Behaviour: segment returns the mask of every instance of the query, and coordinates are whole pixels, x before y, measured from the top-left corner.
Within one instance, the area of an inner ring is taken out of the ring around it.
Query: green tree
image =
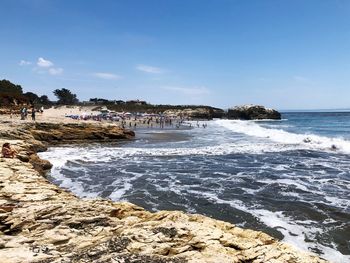
[[[48,96],[44,95],[43,95],[40,97],[39,98],[38,102],[43,105],[49,105],[53,103],[49,100]]]
[[[27,92],[23,94],[29,101],[32,104],[34,104],[38,102],[39,100],[39,96],[36,94],[32,92]]]
[[[53,91],[54,94],[58,99],[57,103],[59,104],[63,104],[68,105],[78,103],[79,101],[77,98],[76,94],[73,94],[70,90],[63,88],[61,89],[57,89]]]
[[[22,87],[20,85],[16,85],[5,79],[1,80],[0,81],[0,93],[10,95],[22,95],[23,93]]]

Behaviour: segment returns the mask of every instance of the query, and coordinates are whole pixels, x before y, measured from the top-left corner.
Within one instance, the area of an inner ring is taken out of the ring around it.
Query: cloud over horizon
[[[121,76],[113,73],[103,72],[96,72],[98,73],[94,73],[93,76],[94,76],[101,79],[110,80],[117,80],[122,78]]]
[[[136,66],[136,69],[143,72],[154,74],[160,74],[164,72],[164,70],[160,68],[152,66],[140,64]]]

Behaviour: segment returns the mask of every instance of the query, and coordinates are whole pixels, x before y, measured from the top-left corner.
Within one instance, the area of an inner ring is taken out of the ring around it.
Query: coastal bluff
[[[281,114],[277,111],[276,110],[267,108],[263,106],[257,105],[244,105],[242,106],[238,106],[228,109],[227,114],[227,118],[230,119],[251,120],[256,120],[269,119],[280,120],[281,118]]]
[[[196,262],[228,263],[289,262],[322,263],[326,261],[311,253],[301,251],[262,232],[241,228],[232,224],[195,214],[188,214],[178,211],[162,211],[151,213],[138,206],[125,202],[114,202],[103,199],[81,199],[48,181],[30,161],[23,161],[30,151],[35,155],[37,150],[44,150],[53,143],[77,143],[95,141],[105,142],[133,138],[133,133],[123,129],[91,124],[68,124],[46,123],[15,125],[3,122],[0,126],[1,134],[0,143],[9,142],[18,150],[21,159],[0,158],[0,255],[1,263],[15,263],[34,262],[38,263],[103,262],[164,263],[171,262],[175,263]],[[82,130],[90,130],[86,135]],[[113,135],[106,130],[114,130]]]

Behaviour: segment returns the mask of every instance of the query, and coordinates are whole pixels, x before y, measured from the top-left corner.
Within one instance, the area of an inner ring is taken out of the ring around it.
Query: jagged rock
[[[17,158],[23,162],[29,162],[30,158],[28,155],[19,154],[18,153]]]
[[[237,106],[228,110],[227,114],[227,118],[230,119],[255,120],[260,119],[281,119],[281,115],[278,111],[271,109],[263,107],[265,106],[253,105],[245,105],[243,106]]]
[[[34,153],[29,155],[29,159],[28,161],[33,165],[34,169],[35,169],[41,173],[44,173],[52,168],[52,164],[49,161],[41,159],[36,153]]]
[[[18,124],[15,126],[10,123],[7,127],[0,130],[0,135],[3,140],[0,140],[1,145],[9,139],[16,139],[20,140],[12,142],[16,147],[19,153],[17,158],[24,162],[30,162],[36,170],[43,174],[52,167],[50,162],[39,158],[36,153],[47,149],[48,145],[61,144],[95,142],[105,142],[135,138],[134,131],[123,129],[115,125],[83,123],[59,123],[37,122],[35,123],[28,123]]]

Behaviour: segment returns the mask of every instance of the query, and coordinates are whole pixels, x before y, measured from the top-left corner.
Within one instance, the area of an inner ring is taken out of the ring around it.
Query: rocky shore
[[[133,131],[129,130],[125,130],[117,126],[113,125],[94,123],[64,123],[42,122],[35,122],[13,123],[10,121],[5,121],[0,124],[0,138],[4,140],[9,139],[13,139],[20,140],[15,142],[20,153],[19,153],[18,157],[21,161],[31,163],[37,171],[43,174],[53,166],[48,161],[40,159],[37,154],[37,152],[45,151],[49,145],[96,142],[111,142],[117,140],[123,140],[132,139],[135,135]]]
[[[264,233],[240,228],[228,223],[199,215],[192,215],[177,211],[163,211],[152,213],[130,203],[119,203],[101,199],[81,199],[49,182],[42,175],[51,165],[37,156],[35,152],[45,150],[50,144],[88,142],[92,141],[105,142],[133,138],[134,133],[115,126],[92,124],[27,123],[22,125],[14,125],[2,122],[0,132],[0,143],[9,142],[19,150],[19,158],[14,159],[0,158],[0,255],[1,263],[28,262],[46,263],[81,262],[146,262],[164,263],[201,262],[229,263],[238,262],[293,262],[318,263],[326,261],[308,252],[303,252]]]

